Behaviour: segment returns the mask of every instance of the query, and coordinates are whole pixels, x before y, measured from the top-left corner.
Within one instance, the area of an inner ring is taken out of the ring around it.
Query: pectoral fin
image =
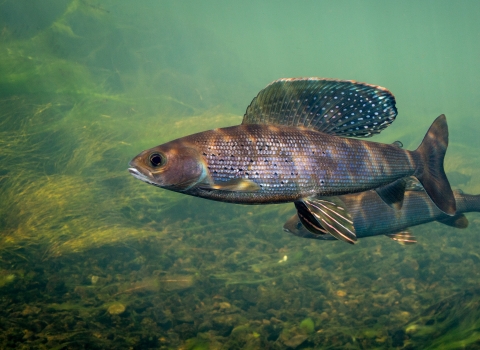
[[[297,229],[301,228],[305,229],[315,236],[325,235],[330,233],[322,227],[316,217],[311,213],[309,209],[303,201],[296,201],[295,204],[297,210],[297,214],[300,224],[301,224]]]
[[[413,244],[417,243],[416,238],[408,231],[406,230],[401,232],[393,234],[387,234],[386,236],[396,241],[401,244],[406,245]]]
[[[468,219],[462,214],[458,215],[456,215],[452,217],[446,217],[448,218],[438,220],[440,223],[457,228],[463,229],[468,227],[469,223]]]
[[[294,215],[283,225],[284,231],[285,231],[296,236],[309,239],[326,240],[337,240],[328,233],[322,229],[323,231],[319,233],[313,232],[309,229],[308,230],[302,222],[299,216],[301,214],[298,212]]]
[[[406,181],[403,177],[391,183],[375,189],[375,190],[382,200],[391,207],[397,210],[400,210],[403,204],[404,195],[406,186]]]
[[[354,244],[357,240],[356,234],[352,219],[346,208],[345,204],[337,197],[310,197],[301,201],[304,205],[310,215],[309,217],[313,222],[313,226],[316,228],[321,228],[337,239],[352,244]],[[304,221],[301,222],[310,231],[310,226],[305,225]],[[300,208],[298,207],[296,202],[297,211]],[[303,217],[299,215],[301,221]]]
[[[214,183],[215,184],[208,186],[213,189],[226,191],[243,192],[255,192],[260,190],[260,186],[251,180],[243,178],[236,179],[232,179],[227,181]]]

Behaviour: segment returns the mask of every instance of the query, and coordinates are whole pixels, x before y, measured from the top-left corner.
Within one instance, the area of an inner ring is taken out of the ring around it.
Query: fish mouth
[[[128,169],[129,173],[137,179],[138,179],[149,184],[159,187],[161,187],[160,185],[156,183],[151,181],[150,178],[153,177],[150,171],[148,175],[145,175],[138,170],[137,168],[131,167],[129,168]]]

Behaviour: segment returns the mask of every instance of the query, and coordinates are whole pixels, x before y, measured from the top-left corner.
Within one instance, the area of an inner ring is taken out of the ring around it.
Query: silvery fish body
[[[457,228],[464,228],[468,226],[468,221],[462,213],[473,212],[480,212],[480,195],[465,194],[460,191],[454,191],[457,208],[456,216],[450,216],[438,209],[423,190],[407,190],[401,210],[396,210],[385,204],[375,191],[368,191],[360,193],[338,196],[352,218],[357,238],[381,235],[386,235],[402,243],[415,243],[415,238],[408,232],[407,228],[434,221],[438,221]],[[299,237],[323,240],[337,240],[331,235],[319,225],[319,227],[307,229],[296,213],[284,226],[284,230]],[[298,214],[302,215],[301,208]]]
[[[189,182],[186,187],[172,189],[186,194],[226,202],[252,204],[262,204],[288,202],[316,195],[327,196],[362,191],[384,185],[414,173],[420,162],[419,155],[414,152],[406,151],[396,146],[334,136],[303,128],[250,124],[212,130],[188,136],[159,146],[155,151],[167,153],[171,150],[179,151],[187,149],[198,154],[200,167],[194,171],[203,177],[193,184]],[[222,189],[221,184],[228,184],[233,179],[247,180],[259,186],[250,190]],[[214,184],[220,185],[217,189]]]
[[[368,137],[380,132],[392,123],[396,116],[395,98],[386,88],[362,83],[314,78],[295,79],[281,79],[272,83],[260,92],[247,109],[241,125],[207,131],[180,138],[142,152],[130,162],[130,173],[137,178],[150,184],[181,193],[224,202],[248,204],[266,204],[298,201],[303,199],[359,192],[375,188],[383,200],[390,205],[400,208],[405,188],[404,178],[412,175],[417,177],[435,203],[441,210],[450,215],[455,214],[455,203],[451,189],[443,169],[443,161],[448,143],[448,129],[445,117],[441,116],[433,123],[419,148],[414,151],[403,150],[397,145],[381,144],[347,137]],[[330,220],[339,236],[345,236],[347,241],[355,242],[355,234],[345,221],[338,225]]]

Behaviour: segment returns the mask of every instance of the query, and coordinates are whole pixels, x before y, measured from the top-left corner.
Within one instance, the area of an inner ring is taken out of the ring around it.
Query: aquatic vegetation
[[[190,130],[200,129],[208,125],[229,125],[238,117],[224,112],[213,104],[210,109],[201,108],[176,96],[172,92],[185,92],[184,87],[194,80],[186,76],[180,79],[175,72],[165,69],[154,76],[142,74],[143,65],[138,65],[138,70],[119,73],[112,69],[113,48],[109,43],[125,29],[113,24],[108,11],[87,1],[73,0],[53,6],[52,11],[58,15],[33,31],[19,33],[20,27],[10,24],[5,35],[0,40],[0,121],[0,158],[5,165],[0,174],[0,192],[3,199],[0,209],[2,229],[5,233],[0,239],[2,250],[19,250],[25,247],[40,246],[45,252],[44,258],[87,249],[105,244],[152,236],[160,236],[175,229],[175,220],[167,221],[166,217],[157,225],[159,214],[175,207],[178,202],[176,196],[166,195],[139,186],[128,178],[125,168],[129,158],[139,149]],[[148,91],[158,77],[167,78],[176,75],[169,85],[168,95],[158,94],[158,89]],[[9,10],[21,5],[6,1],[0,5]],[[141,55],[134,58],[129,50],[124,54],[133,59],[143,59]],[[151,122],[138,124],[139,117]],[[138,229],[138,220],[145,225]],[[187,113],[189,118],[177,119]]]
[[[9,274],[1,273],[4,271],[1,271],[0,274],[0,288],[14,282],[16,278],[16,275],[11,273]]]
[[[429,345],[421,345],[426,349],[435,349],[440,347],[444,349],[455,349],[468,347],[469,345],[476,344],[480,341],[480,323],[478,319],[479,307],[479,289],[473,289],[458,293],[443,300],[431,306],[420,315],[414,319],[405,326],[405,331],[409,338],[406,342],[407,346],[416,346],[416,344],[426,344],[427,338]]]

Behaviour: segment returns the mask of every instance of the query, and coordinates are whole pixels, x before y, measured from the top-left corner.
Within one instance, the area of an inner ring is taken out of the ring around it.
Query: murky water
[[[467,214],[471,225],[462,231],[436,222],[411,229],[419,243],[404,247],[384,236],[362,239],[357,245],[301,239],[282,232],[282,225],[294,212],[293,205],[246,206],[218,203],[164,191],[136,180],[126,172],[129,160],[142,150],[194,132],[240,123],[246,107],[259,90],[280,77],[316,76],[357,80],[388,87],[396,96],[399,115],[393,125],[372,140],[382,142],[402,141],[406,149],[416,149],[434,118],[444,112],[450,126],[450,143],[445,165],[452,186],[468,193],[480,193],[479,124],[478,120],[480,74],[479,3],[475,1],[332,2],[174,1],[49,0],[38,3],[25,0],[0,0],[0,327],[0,347],[9,349],[267,349],[480,348],[478,297],[480,265],[479,215]]]

